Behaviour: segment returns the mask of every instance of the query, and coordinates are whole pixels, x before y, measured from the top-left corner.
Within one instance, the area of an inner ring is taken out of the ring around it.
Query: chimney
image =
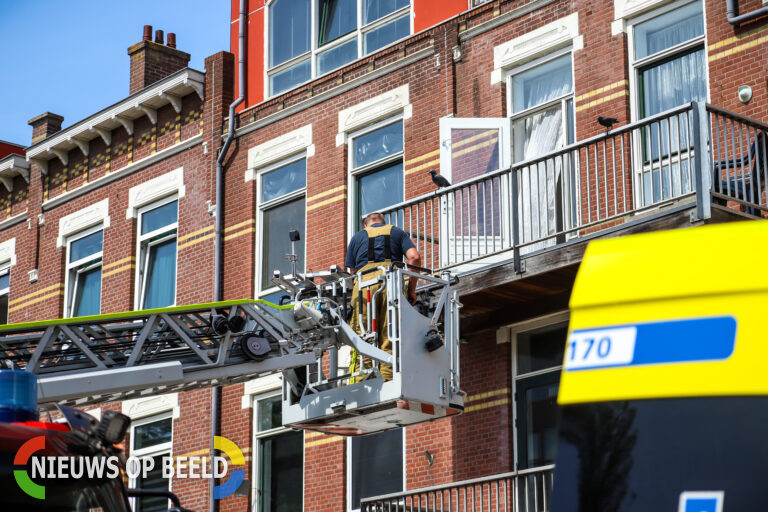
[[[155,30],[155,41],[152,41],[152,25],[144,25],[142,41],[128,48],[128,54],[130,58],[130,81],[129,94],[132,94],[170,75],[179,70],[187,67],[190,59],[189,54],[176,49],[176,36],[172,33],[168,33],[168,45],[164,45],[164,32],[160,30]]]
[[[62,123],[64,119],[62,116],[50,112],[46,112],[29,120],[27,123],[33,127],[32,144],[36,143],[61,130]]]

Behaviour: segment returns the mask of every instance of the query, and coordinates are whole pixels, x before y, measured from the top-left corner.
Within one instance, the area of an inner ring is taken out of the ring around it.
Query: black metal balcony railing
[[[509,512],[515,511],[526,512],[537,512],[549,510],[549,504],[552,486],[554,466],[550,465],[543,467],[502,474],[427,488],[413,491],[363,499],[361,503],[361,512],[480,512],[484,511]]]
[[[695,203],[699,219],[709,218],[711,201],[740,205],[745,213],[758,216],[767,211],[764,186],[768,179],[768,126],[710,105],[691,103],[537,157],[470,179],[433,193],[395,205],[384,212],[388,221],[401,227],[411,234],[423,258],[424,266],[437,269],[473,265],[478,266],[513,256],[517,265],[523,255],[641,218],[643,214],[666,204],[681,202]],[[462,158],[466,158],[467,148],[462,148]]]

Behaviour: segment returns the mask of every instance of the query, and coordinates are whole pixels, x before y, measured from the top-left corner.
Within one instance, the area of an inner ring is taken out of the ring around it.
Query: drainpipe
[[[768,15],[768,6],[760,8],[743,15],[739,15],[738,0],[726,0],[727,10],[727,19],[730,24],[738,26],[742,23],[767,15]]]
[[[216,205],[215,228],[214,271],[214,303],[223,299],[221,289],[223,211],[224,162],[233,139],[235,130],[235,108],[245,100],[245,26],[247,21],[246,6],[247,0],[240,0],[238,47],[238,86],[239,96],[229,107],[228,131],[227,136],[216,162]],[[212,393],[211,416],[211,436],[210,455],[214,456],[213,438],[221,434],[221,386],[215,386]],[[218,503],[213,497],[213,488],[216,484],[216,479],[212,479],[209,488],[209,512],[216,512]]]

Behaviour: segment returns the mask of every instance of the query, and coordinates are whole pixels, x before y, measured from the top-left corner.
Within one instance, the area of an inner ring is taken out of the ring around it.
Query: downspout
[[[743,15],[739,15],[738,0],[726,0],[727,12],[727,19],[730,24],[737,26],[743,23],[763,16],[768,15],[768,6],[760,8]]]
[[[240,0],[238,47],[238,88],[239,96],[229,107],[229,113],[227,137],[222,147],[216,162],[216,204],[215,227],[214,268],[214,287],[213,298],[214,302],[222,300],[221,282],[222,262],[222,251],[223,211],[224,199],[223,195],[224,177],[224,162],[231,144],[234,138],[235,126],[235,108],[245,100],[245,26],[247,21],[246,6],[247,0]],[[212,393],[211,416],[211,437],[210,452],[212,458],[215,454],[213,439],[221,434],[221,386],[215,386]],[[213,488],[216,484],[216,479],[212,479],[209,488],[209,512],[216,512],[218,503],[213,496]]]

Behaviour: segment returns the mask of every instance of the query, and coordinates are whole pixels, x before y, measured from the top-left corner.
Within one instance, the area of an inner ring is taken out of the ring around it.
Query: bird
[[[429,171],[433,182],[438,188],[450,187],[451,183],[444,177],[439,174],[434,169]]]
[[[597,122],[601,125],[605,127],[610,130],[613,125],[619,121],[616,118],[599,116],[597,118]]]

